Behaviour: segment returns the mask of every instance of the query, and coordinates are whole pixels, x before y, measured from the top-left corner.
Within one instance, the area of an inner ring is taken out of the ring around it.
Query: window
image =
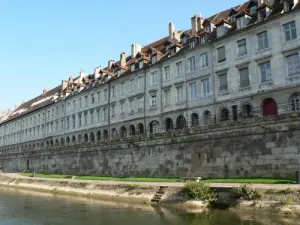
[[[285,40],[288,41],[293,40],[297,38],[296,25],[295,21],[290,22],[285,24],[283,24],[283,28],[285,36]]]
[[[238,52],[238,56],[240,57],[248,54],[247,53],[246,39],[242,39],[242,40],[237,41]]]
[[[135,64],[132,64],[131,67],[131,71],[132,73],[135,69]]]
[[[70,123],[70,118],[67,118],[66,127],[67,131],[69,129]]]
[[[220,75],[219,76],[219,85],[220,83],[219,90],[222,91],[227,91],[228,89],[227,74],[222,74]]]
[[[104,101],[107,101],[108,99],[107,89],[104,89]]]
[[[225,46],[223,46],[217,49],[218,58],[218,62],[222,62],[227,60],[226,59]]]
[[[153,55],[151,59],[153,65],[154,64],[157,62],[157,56],[155,55]]]
[[[115,105],[112,105],[111,108],[111,117],[115,117]]]
[[[103,121],[107,121],[108,116],[107,112],[108,114],[106,106],[104,109],[103,107]]]
[[[91,94],[91,104],[94,104],[95,102],[94,94]]]
[[[195,82],[191,83],[190,84],[190,97],[192,100],[197,98],[198,97],[197,88],[197,83]]]
[[[93,124],[94,122],[94,111],[92,111],[94,110],[90,111],[90,124]]]
[[[121,84],[121,95],[125,94],[125,82],[124,82],[122,83]]]
[[[170,68],[171,67],[167,66],[165,67],[164,68],[164,80],[167,81],[170,79]]]
[[[257,33],[258,46],[258,50],[262,50],[268,48],[269,48],[268,34],[267,31],[263,31],[265,32],[262,32],[258,34]]]
[[[200,54],[200,68],[204,68],[208,67],[208,53],[202,53],[204,54]]]
[[[134,106],[135,108],[134,103],[134,99],[130,99],[129,102],[129,113],[132,114],[134,113]]]
[[[153,85],[158,83],[158,72],[157,71],[153,71],[152,73],[151,71],[151,84]]]
[[[122,116],[124,113],[124,106],[125,102],[121,102],[120,105],[120,112]]]
[[[207,37],[203,36],[201,38],[200,36],[199,42],[200,40],[200,44],[204,44],[206,42],[206,38]]]
[[[98,98],[98,102],[101,102],[101,91],[99,91],[98,93],[97,91]]]
[[[190,43],[190,48],[194,48],[195,46],[195,40],[191,40]]]
[[[137,105],[138,111],[141,111],[144,107],[144,98],[143,97],[139,97],[137,100]]]
[[[240,86],[241,88],[248,87],[250,85],[249,76],[249,71],[248,67],[246,68],[244,68],[239,70],[240,76]]]
[[[170,105],[171,93],[171,91],[169,90],[165,90],[164,93],[164,105],[166,106]]]
[[[83,97],[85,98],[85,103],[84,101],[86,107],[88,104],[88,96]]]
[[[176,65],[176,70],[177,76],[181,76],[182,74],[182,62],[177,62]]]
[[[76,121],[75,120],[75,115],[73,115],[72,118],[72,127],[75,128]]]
[[[101,119],[100,113],[100,109],[97,109],[97,122],[100,122],[100,117]]]
[[[78,127],[81,127],[82,123],[82,121],[81,114],[78,114]]]
[[[157,94],[152,94],[150,97],[150,108],[156,108],[157,106]]]
[[[189,67],[189,72],[195,71],[195,57],[192,57],[188,59]]]
[[[134,79],[131,79],[129,82],[129,90],[131,93],[134,89]]]
[[[210,88],[209,79],[207,79],[209,78],[205,79],[201,81],[202,83],[203,96],[207,96],[210,92]]]
[[[141,61],[139,63],[139,69],[143,68],[144,63],[145,62]]]
[[[143,77],[138,77],[138,89],[143,89],[144,87]]]
[[[116,89],[115,85],[113,86],[112,87],[112,97],[115,97],[116,93]]]
[[[288,75],[292,75],[296,74],[300,72],[300,69],[299,54],[297,53],[286,57],[287,67],[288,71]]]
[[[224,36],[226,32],[226,29],[223,23],[222,26],[221,24],[218,28],[217,26],[217,37],[219,37]]]
[[[177,87],[177,101],[178,103],[183,101],[183,87],[181,86],[179,87]]]
[[[295,94],[291,96],[290,103],[290,107],[293,112],[297,112],[295,111],[299,112],[300,110],[300,95],[299,93],[295,93]]]
[[[272,80],[271,69],[270,62],[267,62],[259,64],[260,71],[261,77],[261,82],[267,82],[271,80]]]
[[[243,20],[244,18],[243,17],[239,17],[236,21],[237,30],[238,29],[244,28],[243,27]]]
[[[87,112],[85,112],[84,115],[84,125],[87,125]]]

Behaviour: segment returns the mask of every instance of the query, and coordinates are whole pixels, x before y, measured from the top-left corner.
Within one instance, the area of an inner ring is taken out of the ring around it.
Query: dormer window
[[[218,27],[217,28],[217,37],[220,37],[225,35],[225,29],[224,24]]]
[[[283,8],[284,12],[288,12],[289,11],[293,8],[294,4],[295,1],[285,0],[281,1],[283,2]]]
[[[135,71],[135,64],[132,64],[131,67],[131,72]]]
[[[233,16],[230,16],[230,21],[231,23],[235,23],[236,20],[235,15],[231,15]]]
[[[187,36],[184,36],[182,39],[182,44],[186,44],[188,40]]]
[[[205,27],[205,31],[207,32],[211,32],[211,24],[209,22]]]
[[[238,19],[237,17],[236,23],[237,29],[240,29],[244,27],[244,17],[239,17]]]
[[[153,65],[154,64],[157,62],[157,55],[153,55],[151,59]]]
[[[200,37],[200,44],[204,44],[206,41],[206,37],[204,36],[202,37]]]
[[[139,67],[140,69],[143,68],[144,64],[144,62],[142,61],[139,62]]]
[[[258,22],[260,22],[267,18],[270,14],[272,11],[272,9],[266,5],[265,4],[263,5],[262,6],[258,8]]]
[[[191,39],[193,40],[190,40],[190,48],[194,48],[196,44],[195,39]]]
[[[118,78],[121,74],[121,70],[118,70],[117,73]]]

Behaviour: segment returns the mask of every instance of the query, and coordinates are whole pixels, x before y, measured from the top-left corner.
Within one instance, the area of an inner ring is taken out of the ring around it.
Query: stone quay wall
[[[129,138],[125,140],[116,140],[98,143],[85,143],[69,146],[0,155],[0,161],[3,171],[8,172],[34,171],[47,173],[70,174],[83,174],[107,176],[123,176],[180,177],[186,176],[217,177],[295,177],[295,171],[299,170],[300,144],[300,117],[289,118],[262,118],[250,120],[211,125],[207,127],[153,134],[149,136],[141,136]]]

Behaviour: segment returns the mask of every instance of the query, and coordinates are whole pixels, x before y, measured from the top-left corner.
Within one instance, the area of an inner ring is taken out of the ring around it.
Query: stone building
[[[250,0],[240,5],[233,7],[207,18],[196,15],[191,18],[191,29],[176,31],[174,24],[169,23],[169,35],[144,47],[132,43],[130,56],[123,52],[117,61],[110,60],[105,68],[97,67],[91,75],[81,71],[77,77],[70,77],[52,90],[44,90],[41,95],[22,104],[1,118],[0,127],[0,153],[4,154],[52,148],[56,146],[76,145],[85,142],[95,142],[113,139],[125,139],[130,136],[141,135],[206,125],[212,123],[221,123],[230,120],[241,120],[250,117],[270,116],[288,112],[296,112],[300,110],[300,61],[299,57],[300,43],[300,3],[296,0]]]

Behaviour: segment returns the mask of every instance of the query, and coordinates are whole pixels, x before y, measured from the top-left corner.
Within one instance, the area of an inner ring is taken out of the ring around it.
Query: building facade
[[[2,116],[0,126],[0,151],[2,155],[53,148],[57,146],[75,145],[87,142],[95,142],[122,139],[134,136],[207,125],[211,123],[222,123],[231,120],[241,120],[254,117],[271,116],[300,111],[300,60],[299,56],[300,46],[300,3],[296,0],[251,0],[207,18],[196,15],[191,18],[191,29],[176,32],[174,24],[169,23],[169,36],[143,47],[137,44],[131,45],[131,55],[121,53],[118,61],[109,60],[106,68],[97,67],[92,74],[87,74],[83,71],[75,78],[71,77],[60,85],[49,91],[44,90],[42,95],[24,103]]]

